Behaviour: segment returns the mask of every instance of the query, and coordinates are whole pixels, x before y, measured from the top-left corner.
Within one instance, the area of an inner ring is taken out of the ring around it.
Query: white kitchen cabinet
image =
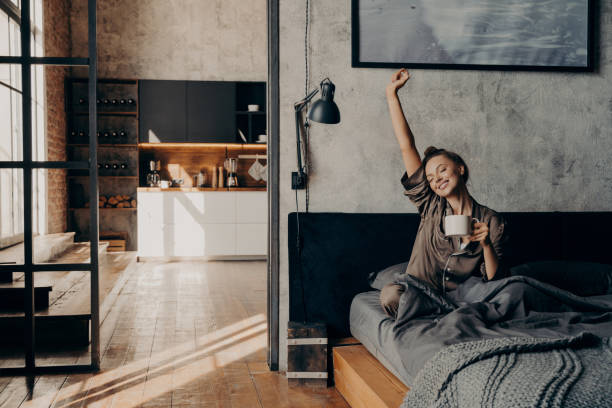
[[[235,192],[236,198],[236,224],[244,224],[248,223],[253,224],[267,224],[267,194],[256,191],[248,191],[244,192]]]
[[[237,255],[236,248],[236,230],[234,224],[205,224],[204,227],[205,238],[204,245],[204,251],[206,256],[226,256]]]
[[[208,192],[200,192],[195,194],[202,194],[204,198],[204,211],[201,220],[204,223],[212,223],[216,224],[221,223],[235,223],[236,221],[235,213],[236,209],[236,192],[210,191]]]
[[[243,192],[209,191],[194,192],[164,191],[158,192],[138,191],[138,225],[139,243],[138,254],[142,257],[167,257],[188,256],[199,257],[265,256],[267,252],[267,192]]]
[[[267,253],[267,224],[236,224],[236,250],[238,254],[245,255],[258,255]]]

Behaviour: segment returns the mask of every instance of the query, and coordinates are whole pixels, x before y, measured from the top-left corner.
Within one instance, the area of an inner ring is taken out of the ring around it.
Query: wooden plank
[[[338,347],[333,349],[334,377],[336,388],[353,408],[388,408],[400,406],[406,393],[409,389],[377,360],[361,345]]]

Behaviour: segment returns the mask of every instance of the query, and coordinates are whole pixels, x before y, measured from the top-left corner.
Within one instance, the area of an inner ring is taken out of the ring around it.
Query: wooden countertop
[[[168,188],[150,187],[138,187],[137,192],[163,192],[167,191],[172,192],[189,192],[212,191],[267,191],[267,187],[263,186],[261,187],[238,187],[228,188],[196,187],[172,187]]]

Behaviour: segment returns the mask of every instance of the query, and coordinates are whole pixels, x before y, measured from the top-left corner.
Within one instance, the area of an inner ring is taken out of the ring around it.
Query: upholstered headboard
[[[290,320],[320,321],[327,323],[329,337],[350,337],[348,318],[352,298],[358,293],[371,290],[366,279],[369,273],[409,259],[419,222],[419,216],[415,214],[300,213],[298,227],[296,213],[291,213],[288,220],[290,303]],[[510,266],[540,260],[561,260],[586,261],[612,264],[612,241],[606,231],[612,231],[612,212],[585,213],[546,212],[542,213],[504,213],[510,238],[507,259]],[[299,229],[301,251],[297,251]],[[301,293],[302,285],[304,289],[304,304]]]

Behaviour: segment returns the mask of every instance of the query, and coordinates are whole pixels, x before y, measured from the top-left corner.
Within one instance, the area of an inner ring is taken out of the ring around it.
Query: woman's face
[[[433,157],[427,162],[425,170],[427,180],[433,192],[442,197],[446,197],[453,193],[460,184],[463,183],[462,175],[464,174],[464,166],[459,166],[445,155],[441,154]]]

